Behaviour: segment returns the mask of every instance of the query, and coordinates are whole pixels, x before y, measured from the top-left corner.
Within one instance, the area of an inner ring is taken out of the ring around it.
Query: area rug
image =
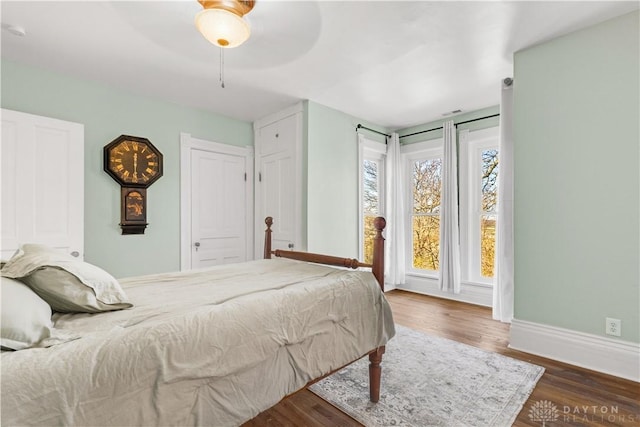
[[[368,358],[364,358],[310,387],[311,391],[368,427],[407,426],[425,427],[430,426],[494,426],[498,427],[511,426],[544,371],[542,367],[439,337],[431,336],[400,326],[396,326],[397,335],[387,344],[382,363],[382,384],[380,401],[374,404],[369,401]]]

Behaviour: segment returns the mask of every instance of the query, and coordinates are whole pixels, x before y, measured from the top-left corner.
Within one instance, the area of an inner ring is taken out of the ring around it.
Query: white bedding
[[[277,403],[283,397],[301,388],[309,381],[340,367],[388,341],[395,333],[390,308],[372,274],[368,272],[341,270],[283,259],[272,259],[225,266],[185,273],[160,274],[122,280],[121,284],[134,306],[130,309],[96,314],[55,314],[53,339],[65,343],[47,347],[2,353],[2,425],[118,425],[196,425],[227,426],[238,425]]]

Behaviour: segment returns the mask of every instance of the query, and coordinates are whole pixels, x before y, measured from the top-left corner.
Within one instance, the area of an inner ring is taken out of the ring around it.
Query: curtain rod
[[[370,128],[363,126],[360,124],[358,124],[356,128],[356,131],[361,128],[375,133],[381,135],[388,137],[390,137],[390,135],[386,134]]]
[[[455,123],[454,126],[456,126],[473,122],[486,119],[500,116],[500,114],[493,114],[495,115],[491,115],[474,119],[469,120],[460,122],[459,123]],[[437,130],[443,129],[443,126],[439,126],[441,127],[438,127],[413,133],[405,135],[399,136],[399,138],[402,138],[412,136]]]

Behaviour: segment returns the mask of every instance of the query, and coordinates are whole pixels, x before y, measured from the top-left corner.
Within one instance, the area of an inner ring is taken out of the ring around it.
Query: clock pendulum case
[[[122,135],[105,146],[103,151],[104,169],[121,187],[121,222],[122,234],[143,234],[147,226],[147,188],[161,177],[163,173],[163,157],[161,153],[148,139],[134,136]]]

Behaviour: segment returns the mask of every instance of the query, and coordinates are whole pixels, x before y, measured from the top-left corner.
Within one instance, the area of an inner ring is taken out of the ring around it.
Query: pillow
[[[117,280],[108,273],[98,267],[46,246],[31,244],[26,244],[21,246],[16,253],[7,263],[1,271],[2,276],[19,279],[33,290],[50,305],[53,310],[63,312],[84,312],[91,313],[123,309],[132,306]]]
[[[0,345],[3,349],[20,350],[28,347],[50,336],[52,324],[51,320],[52,312],[51,307],[31,289],[21,282],[1,276],[0,280],[1,294],[1,317],[0,321],[1,337]]]

